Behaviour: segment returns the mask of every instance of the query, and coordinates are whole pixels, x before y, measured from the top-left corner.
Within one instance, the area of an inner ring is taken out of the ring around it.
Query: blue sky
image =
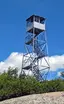
[[[24,41],[26,29],[26,21],[25,23],[26,17],[27,19],[30,15],[35,14],[46,17],[47,19],[47,35],[48,41],[49,53],[50,57],[52,55],[60,55],[64,53],[64,0],[0,0],[0,61],[4,60],[13,52],[24,52]]]
[[[24,43],[24,41],[26,33],[26,22],[25,20],[30,16],[33,14],[34,14],[46,17],[47,19],[46,25],[47,33],[46,31],[48,42],[49,52],[49,56],[57,56],[55,55],[61,56],[62,54],[63,59],[64,60],[64,56],[63,57],[64,51],[64,0],[0,0],[0,62],[6,60],[9,56],[9,55],[14,52],[23,53],[25,52]],[[62,60],[62,65],[63,63],[64,61],[63,61]],[[61,59],[62,59],[62,58],[58,58]],[[55,61],[55,58],[54,59]]]

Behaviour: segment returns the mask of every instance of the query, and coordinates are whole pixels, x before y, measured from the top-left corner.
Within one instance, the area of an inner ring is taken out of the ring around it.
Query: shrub
[[[22,95],[34,94],[43,93],[57,91],[64,91],[64,80],[60,79],[53,80],[49,81],[45,81],[41,82],[37,81],[34,77],[27,76],[23,77],[15,76],[17,75],[17,71],[13,71],[12,69],[12,72],[14,73],[10,74],[11,73],[9,69],[8,72],[6,72],[2,74],[0,74],[0,100],[2,100],[14,97],[21,96],[21,95],[24,96]]]

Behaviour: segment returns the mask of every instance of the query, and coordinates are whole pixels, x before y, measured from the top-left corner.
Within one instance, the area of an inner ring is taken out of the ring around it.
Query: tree
[[[18,74],[18,68],[17,67],[15,68],[9,67],[8,70],[8,75],[10,78],[15,77],[13,78],[17,78]]]
[[[63,77],[64,79],[64,71],[62,72],[61,73],[61,77]]]

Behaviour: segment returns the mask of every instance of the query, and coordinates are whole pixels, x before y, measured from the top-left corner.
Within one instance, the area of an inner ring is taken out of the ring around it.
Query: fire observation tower
[[[48,49],[46,35],[45,22],[47,20],[43,17],[42,17],[35,15],[33,15],[27,19],[26,22],[26,33],[25,42],[26,54],[23,55],[22,64],[22,70],[21,72],[25,74],[26,70],[29,74],[31,72],[34,77],[38,80],[45,80],[47,76],[48,72],[50,68],[48,60]]]

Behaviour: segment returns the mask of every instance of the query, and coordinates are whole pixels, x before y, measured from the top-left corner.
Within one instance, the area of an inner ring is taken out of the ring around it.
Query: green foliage
[[[64,91],[64,80],[59,79],[55,80],[47,81],[40,82],[35,79],[34,77],[26,76],[21,76],[20,78],[20,74],[18,77],[18,69],[17,68],[13,69],[14,68],[9,67],[8,72],[3,72],[5,73],[0,74],[0,100],[2,100],[10,98],[24,95],[33,94],[43,93],[57,91]]]
[[[7,71],[9,78],[15,77],[13,78],[17,78],[18,74],[18,68],[14,68],[10,67],[8,69],[8,73]]]

